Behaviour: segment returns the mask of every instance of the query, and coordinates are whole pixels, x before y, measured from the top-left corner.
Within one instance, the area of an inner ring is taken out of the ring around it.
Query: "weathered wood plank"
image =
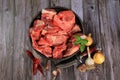
[[[84,27],[83,27],[86,34],[91,33],[93,34],[94,43],[96,43],[100,48],[100,44],[101,44],[99,40],[100,40],[100,36],[99,29],[100,31],[99,26],[99,17],[98,8],[98,4],[97,0],[94,0],[90,1],[84,0],[83,3],[83,19]]]
[[[24,66],[26,63],[25,64],[25,59],[24,55],[25,55],[24,45],[25,43],[24,42],[25,38],[24,34],[25,36],[25,1],[23,0],[15,0],[15,8],[14,6],[15,14],[14,15],[15,19],[14,26],[15,24],[14,31],[14,50],[13,61],[14,59],[13,64],[13,80],[22,80],[20,79],[25,80],[25,71],[26,71],[24,67]]]
[[[106,79],[113,80],[119,80],[119,76],[118,73],[120,72],[119,67],[120,67],[120,63],[119,60],[120,60],[118,55],[120,54],[119,51],[120,53],[120,47],[119,49],[120,44],[119,39],[120,41],[119,34],[120,28],[119,24],[120,20],[120,7],[119,0],[105,0],[107,1],[102,0],[100,1],[99,2],[100,16],[101,32],[101,38],[103,39],[102,43],[103,42],[102,46],[106,56],[106,61],[104,65],[104,75],[106,75],[105,79],[108,80]]]
[[[74,72],[74,66],[69,67],[65,68],[62,69],[61,80],[76,80],[76,78]]]
[[[71,0],[71,9],[79,16],[82,21],[83,21],[83,0]],[[74,72],[75,76],[75,80],[86,80],[87,76],[86,77],[86,73],[83,73],[79,72],[77,68],[78,64],[75,64],[74,66],[74,70],[75,74]],[[84,27],[84,26],[83,25],[83,27]]]
[[[3,6],[2,2],[4,1],[0,0],[0,56],[1,54],[0,59],[0,65],[1,63],[0,68],[0,74],[3,74],[1,75],[0,75],[0,79],[3,80],[5,76],[4,77],[5,72],[3,75],[4,70],[3,67],[3,60],[2,56],[5,51],[4,48],[4,35],[2,34],[4,34],[2,29],[4,28],[2,27],[3,25],[2,21],[3,23],[3,11],[2,6]]]
[[[102,47],[101,44],[102,44],[100,30],[101,32],[100,26],[99,11],[98,1],[97,0],[93,0],[89,1],[88,0],[84,0],[83,3],[83,18],[84,28],[83,28],[85,33],[88,34],[88,33],[92,33],[93,37],[94,43],[97,47]],[[92,71],[88,71],[87,74],[83,75],[88,78],[84,79],[86,80],[90,80],[91,79],[96,80],[100,79],[98,80],[104,80],[105,78],[105,76],[103,74],[103,67],[99,66],[98,65],[98,69],[97,67],[96,69]]]
[[[106,41],[109,42],[107,38],[109,33],[109,28],[107,20],[107,15],[106,2],[104,0],[100,0],[102,1],[99,1],[99,8],[100,20],[101,34],[101,38],[103,45],[102,43],[102,47],[106,57],[106,61],[104,65],[105,66],[103,67],[108,66],[108,69],[110,70],[104,69],[103,68],[104,74],[103,72],[104,75],[110,75],[108,77],[106,76],[105,79],[105,80],[109,79],[112,80],[114,79],[109,78],[113,75],[111,75],[110,62],[112,62],[108,60],[108,56],[110,59],[110,55],[108,55],[108,52],[109,46],[107,46]]]
[[[24,41],[25,45],[24,43],[25,51],[28,50],[30,50],[31,52],[32,48],[30,44],[30,41],[28,36],[28,32],[30,24],[32,20],[32,7],[31,9],[32,5],[31,6],[32,2],[31,4],[32,1],[30,0],[26,0],[25,5],[25,36],[24,34],[25,38],[25,43]],[[33,80],[32,68],[33,64],[32,66],[32,61],[24,52],[24,56],[25,62],[24,61],[25,64],[24,66],[25,70],[25,80]]]
[[[2,36],[3,38],[2,29],[2,17],[3,19],[2,14],[3,16],[2,11],[2,0],[0,0],[0,55],[4,54],[3,53],[3,40]],[[0,56],[0,63],[2,63],[2,56]],[[2,69],[0,69],[0,74],[2,71]],[[1,64],[0,67],[2,67]]]
[[[6,80],[10,79],[12,80],[12,75],[14,74],[10,74],[14,71],[12,71],[13,69],[13,64],[12,66],[13,58],[12,60],[13,54],[13,35],[14,21],[13,12],[14,14],[13,10],[14,12],[13,6],[14,8],[13,1],[11,0],[1,0],[0,3],[1,7],[0,5],[0,21],[1,19],[0,24],[0,54],[1,56],[0,61],[1,65],[0,72],[1,76],[0,74],[0,80]]]
[[[43,10],[42,9],[50,7],[50,0],[37,0],[39,1],[38,4],[39,2],[38,11],[39,11]]]
[[[51,3],[51,7],[60,6],[61,7],[65,7],[70,9],[71,7],[71,0],[51,0],[50,5]]]
[[[71,8],[81,19],[83,22],[83,0],[71,0]]]

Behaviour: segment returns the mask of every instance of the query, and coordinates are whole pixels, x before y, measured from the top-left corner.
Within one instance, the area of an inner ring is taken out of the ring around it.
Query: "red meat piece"
[[[36,40],[39,40],[40,34],[40,29],[35,30],[35,28],[31,28],[30,31],[30,36],[32,40],[32,44],[33,48],[37,50],[38,52],[42,52],[40,53],[44,55],[47,57],[52,57],[52,50],[50,46],[38,46],[38,42],[37,44]]]
[[[71,32],[72,33],[80,32],[81,31],[80,26],[76,24],[72,29]]]
[[[51,46],[49,42],[44,38],[40,38],[39,42],[38,40],[38,45]]]
[[[31,35],[32,43],[33,48],[39,52],[47,57],[52,57],[52,50],[50,46],[44,46],[46,45],[40,46],[39,47],[34,37]]]
[[[68,36],[68,33],[62,30],[59,30],[58,33],[60,35],[64,35]]]
[[[66,50],[66,46],[67,48],[66,44],[61,44],[63,45],[56,46],[53,51],[53,58],[58,59],[63,57],[63,51]]]
[[[35,49],[39,52],[47,57],[52,57],[52,50],[50,46],[37,46]]]
[[[65,31],[68,32],[71,30],[75,23],[75,16],[73,12],[69,10],[67,11],[62,11],[57,14],[59,15],[55,15],[53,20],[53,24],[58,26]]]
[[[30,27],[29,33],[32,39],[33,38],[35,39],[33,40],[38,40],[40,36],[41,32],[42,31],[38,28],[36,28],[32,27],[31,29]]]
[[[67,57],[73,54],[77,51],[79,50],[79,46],[72,46],[72,47],[67,49],[64,55],[64,57]]]
[[[45,23],[41,20],[37,19],[38,20],[35,20],[32,28],[30,28],[29,33],[35,40],[38,40],[40,38],[42,29],[45,27]]]
[[[55,45],[59,45],[63,43],[66,43],[68,37],[63,35],[59,35],[58,33],[54,34],[46,34],[46,40],[50,42],[52,46],[53,45],[54,46]]]
[[[37,28],[42,29],[45,27],[45,22],[41,20],[38,19],[34,21],[33,27]]]
[[[62,30],[58,27],[54,27],[47,25],[49,26],[47,26],[43,29],[41,34],[44,35],[50,33],[55,33],[59,31],[60,30]]]
[[[55,14],[56,16],[56,11],[53,9],[43,9],[42,11],[41,20],[45,21],[47,24],[47,22],[51,22],[54,16]]]
[[[29,35],[31,36],[32,44],[33,48],[36,48],[38,45],[36,41],[36,39],[33,35]]]
[[[77,51],[79,50],[80,46],[78,45],[76,45],[74,44],[75,40],[74,34],[69,41],[67,45],[67,49],[64,53],[64,57],[67,57],[73,54]]]

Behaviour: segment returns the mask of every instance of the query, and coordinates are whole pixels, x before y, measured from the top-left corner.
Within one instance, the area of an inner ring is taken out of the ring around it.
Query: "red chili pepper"
[[[39,64],[37,68],[40,72],[41,72],[44,77],[44,73],[42,68]]]
[[[33,67],[33,74],[35,75],[37,72],[38,66],[40,62],[40,59],[35,58],[34,60]]]
[[[43,76],[44,74],[43,70],[40,64],[40,59],[33,57],[35,56],[31,53],[33,52],[30,52],[28,49],[26,52],[29,57],[33,60],[33,74],[34,76],[37,72],[37,68],[42,74]]]
[[[32,55],[32,51],[31,53],[28,49],[26,52],[29,57],[34,61],[35,58],[33,54]]]

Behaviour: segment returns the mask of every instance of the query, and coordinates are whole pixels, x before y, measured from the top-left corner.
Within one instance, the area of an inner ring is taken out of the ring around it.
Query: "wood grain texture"
[[[83,22],[83,0],[71,0],[71,8],[81,19]]]
[[[83,20],[83,0],[71,0],[71,8],[80,18],[82,22]],[[77,70],[77,66],[80,64],[75,64],[74,66],[74,70],[75,80],[85,80],[86,78],[86,74],[85,73],[81,73]],[[84,27],[84,26],[83,25],[83,27]]]
[[[52,4],[49,6],[54,7],[56,6],[65,7],[69,9],[71,8],[71,0],[50,0],[50,4]]]
[[[25,52],[24,48],[26,48],[24,46],[25,42],[24,44],[25,39],[24,34],[25,36],[25,1],[23,0],[16,0],[14,4],[15,4],[14,9],[15,13],[14,16],[15,20],[14,25],[15,25],[14,30],[14,40],[13,38],[14,42],[14,49],[13,62],[13,66],[14,64],[13,69],[13,80],[21,80],[21,79],[25,80],[26,77],[25,76],[26,71],[24,67],[25,67],[25,57],[24,59]],[[22,7],[21,5],[22,3]]]
[[[32,7],[31,9],[32,5],[31,6],[32,2],[31,4],[32,1],[30,0],[26,0],[25,3],[25,29],[24,27],[25,31],[25,37],[24,35],[25,39],[24,44],[25,42],[24,46],[25,48],[24,52],[24,56],[25,66],[24,65],[25,71],[25,77],[26,75],[25,80],[32,80],[33,79],[32,70],[31,71],[32,67],[32,61],[30,59],[25,53],[26,50],[32,50],[32,47],[31,47],[29,39],[28,34],[29,27],[32,20]]]
[[[43,69],[46,65],[47,59],[41,57],[37,54],[36,53],[31,46],[28,35],[28,32],[30,24],[35,17],[38,13],[40,11],[44,8],[51,7],[59,6],[64,7],[71,9],[82,19],[84,27],[83,26],[84,32],[85,34],[92,33],[93,35],[94,42],[97,47],[101,47],[103,52],[104,52],[106,59],[105,63],[102,65],[98,65],[96,69],[91,71],[88,71],[84,73],[79,72],[76,68],[79,65],[76,63],[72,66],[65,68],[60,68],[61,70],[61,74],[59,74],[56,80],[119,80],[120,78],[119,73],[120,75],[120,57],[119,59],[120,51],[120,36],[119,38],[120,32],[120,24],[119,26],[120,20],[120,0],[0,0],[0,80],[52,80],[52,71],[56,69],[56,68],[53,62],[50,62],[50,70],[48,71],[44,70],[46,77],[43,77],[39,71],[37,75],[33,76],[32,71],[32,63],[33,63],[29,57],[25,54],[25,51],[28,50],[32,51],[36,57],[40,57],[42,59],[42,63]]]
[[[12,80],[12,77],[10,76],[14,75],[10,73],[13,73],[13,52],[14,54],[13,49],[13,37],[14,23],[13,25],[14,21],[14,19],[13,15],[14,17],[13,12],[14,14],[13,9],[14,5],[13,7],[13,1],[7,0],[3,0],[5,1],[0,1],[1,7],[0,9],[1,13],[0,11],[1,16],[0,19],[1,17],[0,25],[1,23],[0,28],[1,26],[0,31],[0,48],[1,46],[0,53],[1,57],[0,60],[1,64],[0,69],[1,67],[0,73],[3,75],[0,75],[0,80],[6,80],[10,79]]]
[[[109,49],[109,47],[106,43],[110,41],[108,40],[112,37],[108,37],[109,35],[108,36],[109,32],[109,28],[107,18],[109,17],[107,15],[106,2],[102,0],[103,1],[99,1],[99,8],[100,12],[99,10],[100,14],[100,20],[101,30],[101,34],[102,44],[103,42],[102,47],[104,52],[106,56],[106,61],[103,67],[105,67],[107,65],[109,68],[102,70],[104,71],[104,75],[108,75],[109,77],[106,78],[105,76],[105,80],[110,79],[110,80],[114,80],[115,79],[111,77],[114,76],[110,74],[112,73],[111,70],[110,65],[112,62],[113,61],[109,61],[108,58],[110,58],[109,52],[110,53],[108,49]],[[112,59],[113,58],[109,59],[112,60]],[[104,37],[104,38],[103,39],[103,37]],[[110,44],[109,43],[109,45],[110,45]],[[108,69],[110,70],[107,70]],[[110,71],[110,72],[109,73],[109,71]]]
[[[118,34],[120,30],[120,26],[118,25],[120,21],[120,7],[119,0],[108,0],[104,1],[99,1],[100,7],[100,15],[101,31],[101,38],[103,39],[103,43],[102,46],[106,56],[106,61],[104,65],[104,73],[106,76],[110,76],[109,77],[105,77],[105,79],[114,80],[119,80],[119,77],[117,73],[119,73],[120,72],[119,68],[120,66],[120,61],[119,63],[120,58],[119,60],[118,55],[120,55],[120,50],[119,45],[120,47],[119,43],[120,44],[119,40],[119,36]],[[111,4],[111,8],[110,6]],[[104,6],[106,7],[103,7]]]
[[[101,47],[101,43],[102,43],[100,35],[100,26],[99,22],[100,24],[99,19],[99,13],[98,0],[93,0],[89,1],[87,0],[83,0],[83,17],[84,31],[86,34],[91,33],[92,33],[92,38],[93,36],[94,43],[97,47]],[[98,70],[97,71],[97,67],[96,70],[91,71],[87,71],[89,72],[83,76],[88,78],[85,78],[85,80],[93,79],[94,80],[104,80],[104,77],[101,68]],[[102,75],[103,77],[99,76]]]

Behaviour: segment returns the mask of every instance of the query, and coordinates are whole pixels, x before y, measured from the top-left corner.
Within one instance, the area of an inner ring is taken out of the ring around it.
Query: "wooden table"
[[[49,7],[58,6],[69,8],[73,10],[83,20],[83,24],[85,26],[83,27],[85,34],[91,33],[93,34],[94,44],[95,42],[97,47],[101,47],[103,52],[104,52],[106,59],[105,63],[101,65],[99,65],[97,69],[83,73],[80,72],[76,69],[77,65],[76,63],[72,66],[66,68],[62,68],[61,70],[61,74],[58,76],[56,80],[120,80],[120,28],[120,0],[0,0],[0,80],[51,80],[52,78],[51,71],[54,70],[54,67],[51,67],[49,71],[45,71],[46,77],[43,77],[38,71],[37,75],[33,76],[32,73],[32,62],[29,57],[25,54],[26,49],[28,49],[34,52],[30,44],[30,42],[28,36],[28,32],[29,26],[31,22],[38,12],[43,8]],[[47,59],[43,59],[42,64],[44,67]]]

